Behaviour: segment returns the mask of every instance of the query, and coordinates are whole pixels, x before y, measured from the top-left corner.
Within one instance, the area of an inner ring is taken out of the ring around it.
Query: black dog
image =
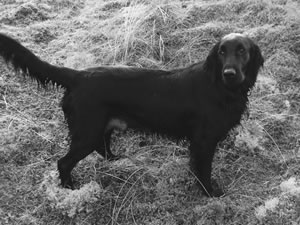
[[[109,159],[115,158],[110,149],[110,136],[114,129],[121,129],[132,128],[165,134],[177,138],[187,138],[190,142],[190,158],[191,167],[208,196],[219,196],[223,193],[218,189],[213,189],[211,183],[211,167],[214,154],[217,143],[227,135],[228,131],[240,123],[241,116],[247,108],[248,96],[249,91],[255,83],[259,69],[263,64],[263,58],[257,45],[253,41],[241,34],[230,34],[221,39],[213,48],[204,62],[200,62],[185,68],[168,71],[138,68],[125,68],[99,67],[80,71],[53,66],[41,60],[15,40],[0,33],[0,53],[7,63],[11,63],[15,69],[19,69],[26,75],[36,80],[45,87],[48,83],[59,85],[65,88],[65,94],[62,101],[62,106],[68,125],[71,139],[70,150],[66,155],[58,161],[58,168],[63,187],[72,187],[71,172],[77,163],[95,150],[103,156]]]

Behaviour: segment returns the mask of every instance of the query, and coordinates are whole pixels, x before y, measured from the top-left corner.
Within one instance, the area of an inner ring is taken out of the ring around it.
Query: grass
[[[105,0],[62,0],[58,1],[46,0],[5,0],[0,2],[0,31],[18,39],[40,57],[49,62],[78,69],[99,65],[126,65],[166,69],[184,66],[205,59],[209,50],[220,37],[231,32],[246,33],[256,41],[261,48],[265,59],[265,65],[250,96],[249,116],[245,115],[241,126],[231,132],[226,140],[219,144],[213,167],[213,176],[228,193],[224,198],[207,199],[197,187],[195,178],[189,170],[187,142],[178,143],[158,136],[132,132],[114,134],[113,148],[116,153],[124,155],[124,159],[114,162],[107,162],[95,153],[84,160],[74,169],[78,190],[72,191],[59,188],[55,164],[68,150],[67,130],[59,103],[63,91],[50,87],[45,91],[33,82],[17,75],[0,62],[0,214],[0,224],[147,224],[151,225],[172,224],[300,224],[300,90],[299,85],[300,55],[300,11],[299,0],[241,0],[187,1]]]

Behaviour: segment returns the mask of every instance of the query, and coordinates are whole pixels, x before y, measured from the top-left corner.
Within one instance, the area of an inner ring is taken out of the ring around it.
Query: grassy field
[[[82,160],[73,171],[77,189],[73,191],[59,188],[55,162],[68,151],[67,129],[59,104],[63,90],[50,87],[45,91],[34,82],[23,78],[0,62],[0,224],[41,224],[54,225],[71,224],[130,225],[134,224],[161,225],[265,224],[292,225],[300,224],[300,30],[300,0],[202,0],[160,0],[0,0],[0,31],[17,39],[41,58],[53,64],[79,69],[99,65],[124,65],[164,69],[181,67],[205,59],[209,50],[222,36],[231,32],[246,33],[259,44],[265,59],[265,65],[250,96],[249,115],[243,118],[241,126],[231,132],[226,140],[219,144],[213,167],[213,176],[226,192],[226,196],[219,198],[206,198],[198,188],[194,177],[189,170],[187,143],[183,141],[178,143],[158,136],[132,132],[113,134],[113,151],[124,156],[120,161],[108,162],[95,153]]]

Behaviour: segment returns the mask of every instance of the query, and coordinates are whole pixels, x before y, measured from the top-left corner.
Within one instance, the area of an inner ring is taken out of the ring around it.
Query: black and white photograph
[[[52,0],[1,0],[0,5],[0,225],[7,225],[296,225],[300,223],[300,0]]]

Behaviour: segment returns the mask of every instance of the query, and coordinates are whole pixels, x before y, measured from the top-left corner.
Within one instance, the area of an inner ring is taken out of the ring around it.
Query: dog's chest
[[[247,107],[246,104],[246,102],[242,101],[234,101],[236,102],[231,102],[224,105],[223,106],[223,117],[227,127],[230,129],[235,126],[239,124],[242,117]]]

